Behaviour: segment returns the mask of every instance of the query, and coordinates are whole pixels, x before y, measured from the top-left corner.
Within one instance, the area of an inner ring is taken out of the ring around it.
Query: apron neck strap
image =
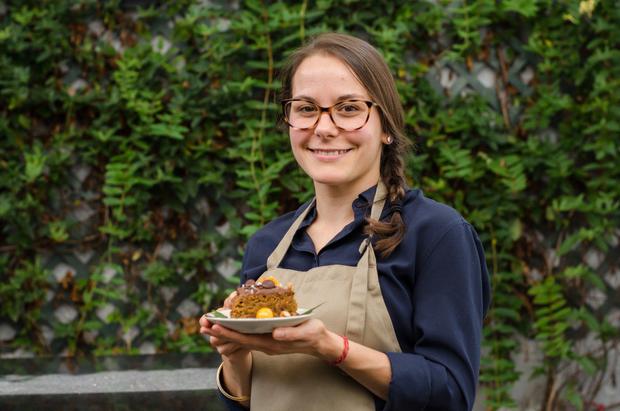
[[[277,268],[284,257],[289,247],[296,232],[303,221],[316,202],[314,197],[308,206],[297,218],[293,223],[277,246],[268,258],[267,263],[267,270],[269,270]]]
[[[370,218],[377,220],[379,220],[386,201],[387,193],[387,188],[381,179],[379,180],[373,201]]]
[[[308,206],[297,218],[290,227],[278,245],[268,258],[267,263],[267,271],[278,267],[285,255],[292,242],[293,238],[299,227],[309,212],[315,204],[317,198],[314,198]],[[386,200],[387,189],[381,178],[378,183],[372,205],[370,218],[379,219]]]
[[[372,206],[371,211],[370,218],[375,220],[379,220],[386,201],[387,189],[384,183],[380,180],[377,186],[376,192],[374,197]],[[359,247],[359,253],[364,254],[368,250],[371,239],[370,237],[365,237],[362,241]]]

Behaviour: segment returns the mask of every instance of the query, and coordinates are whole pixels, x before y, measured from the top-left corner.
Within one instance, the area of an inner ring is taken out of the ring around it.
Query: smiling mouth
[[[311,149],[309,148],[307,149],[316,154],[326,156],[336,156],[345,154],[350,151],[352,150],[352,148],[340,150],[327,150]]]

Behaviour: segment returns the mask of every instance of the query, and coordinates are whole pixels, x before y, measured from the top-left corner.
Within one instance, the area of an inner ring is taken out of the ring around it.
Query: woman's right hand
[[[220,325],[211,323],[206,316],[202,316],[199,321],[200,325],[200,333],[204,335],[209,335],[209,342],[218,352],[222,356],[223,366],[222,384],[226,387],[226,391],[235,396],[250,396],[251,384],[250,378],[252,365],[252,360],[251,351],[245,347],[237,343],[217,336],[225,328]],[[236,292],[232,292],[226,299],[224,303],[224,308],[232,308],[232,300],[236,296]],[[239,403],[249,409],[249,401],[248,400]]]
[[[214,347],[223,358],[223,360],[227,360],[233,363],[246,360],[251,351],[236,343],[221,339],[213,335],[212,328],[214,327],[223,327],[210,322],[206,316],[202,316],[199,321],[200,327],[200,333],[204,335],[209,335],[209,341],[212,347]],[[237,294],[235,290],[225,299],[223,307],[230,309],[232,308],[232,301]]]

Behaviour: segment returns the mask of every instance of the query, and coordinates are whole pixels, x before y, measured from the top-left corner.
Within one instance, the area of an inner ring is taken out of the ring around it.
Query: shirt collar
[[[337,241],[351,232],[356,227],[363,224],[365,217],[370,214],[371,205],[378,185],[374,185],[358,195],[358,197],[353,201],[352,206],[354,217],[354,221],[343,229],[330,243]],[[299,251],[305,251],[312,252],[314,248],[309,237],[305,235],[306,229],[316,218],[317,214],[315,205],[308,202],[307,205],[300,207],[294,214],[296,219],[308,206],[312,207],[309,211],[296,232],[292,242],[292,246]]]
[[[374,185],[359,194],[357,198],[353,201],[352,206],[356,220],[358,217],[358,209],[365,209],[372,204],[377,187],[377,185]],[[312,200],[310,200],[296,210],[294,214],[294,219],[296,219],[307,207],[312,206],[301,225],[300,225],[299,229],[306,227],[312,223],[316,217],[316,207],[314,203],[311,206]]]
[[[372,204],[377,189],[377,185],[374,185],[369,188],[363,192],[359,194],[357,199],[356,200],[362,201],[366,204]],[[354,203],[355,205],[355,200]]]

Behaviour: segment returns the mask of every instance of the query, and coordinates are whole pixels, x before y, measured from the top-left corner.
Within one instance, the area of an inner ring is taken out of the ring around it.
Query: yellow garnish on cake
[[[258,310],[256,314],[256,318],[261,319],[269,318],[273,318],[274,317],[274,313],[273,312],[270,308],[266,307],[263,307]]]
[[[267,277],[263,277],[259,278],[258,282],[262,282],[263,283],[268,280],[271,280],[277,287],[281,286],[280,282],[273,276],[265,276]]]

